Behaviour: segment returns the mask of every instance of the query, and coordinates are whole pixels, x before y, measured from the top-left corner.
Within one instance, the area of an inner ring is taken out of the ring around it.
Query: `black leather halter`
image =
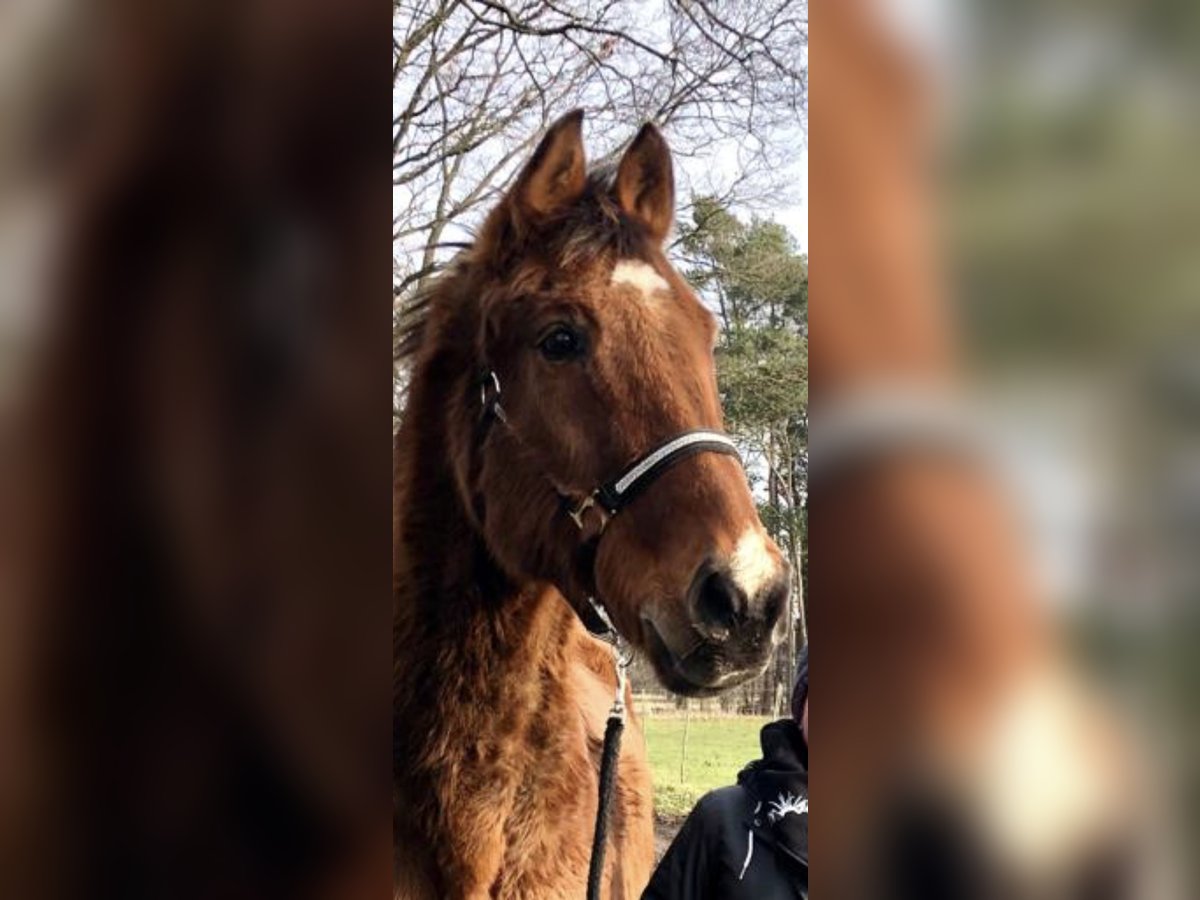
[[[608,522],[663,474],[678,463],[699,453],[708,452],[732,456],[740,460],[740,455],[733,440],[725,433],[697,428],[677,434],[652,448],[611,479],[603,483],[579,501],[560,493],[565,511],[581,532],[585,529],[584,516],[589,509],[597,509],[602,516],[598,534],[602,534]],[[484,417],[491,416],[508,426],[507,416],[499,402],[501,391],[499,379],[493,370],[487,370],[481,381],[481,399]]]

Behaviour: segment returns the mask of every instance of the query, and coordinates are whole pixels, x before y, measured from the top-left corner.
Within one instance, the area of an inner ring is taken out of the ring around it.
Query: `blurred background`
[[[941,171],[948,274],[980,388],[1006,437],[1012,479],[1024,501],[1029,542],[1046,590],[1098,677],[1110,686],[1160,775],[1182,849],[1200,846],[1200,543],[1200,129],[1200,9],[1191,3],[1154,0],[1146,3],[974,3],[948,8],[913,28],[910,38],[929,61],[939,96],[944,153]],[[1187,897],[1200,885],[1194,852],[1179,855],[1193,868]]]
[[[1200,32],[1200,7],[1176,0],[911,3],[882,0],[859,5],[903,67],[895,83],[917,86],[912,96],[874,81],[878,107],[904,111],[877,132],[897,135],[897,154],[919,145],[923,152],[906,185],[918,220],[929,203],[935,225],[934,274],[928,282],[960,350],[968,392],[1021,523],[1021,536],[1046,607],[1127,732],[1155,796],[1130,797],[1130,804],[1155,807],[1167,829],[1151,837],[1183,878],[1166,896],[1197,897],[1200,836],[1200,502]],[[821,147],[822,127],[875,113],[821,104],[822,14],[814,9],[813,37],[818,84],[812,119],[812,146]],[[813,190],[812,247],[818,270],[832,247],[822,237],[838,197]],[[827,176],[814,155],[811,183],[821,186]],[[820,575],[814,575],[815,606],[838,599],[822,596]],[[828,281],[817,281],[816,307],[828,301]],[[818,349],[828,336],[819,320],[812,326]],[[813,390],[823,388],[820,371],[812,372]],[[879,196],[881,209],[897,196]]]

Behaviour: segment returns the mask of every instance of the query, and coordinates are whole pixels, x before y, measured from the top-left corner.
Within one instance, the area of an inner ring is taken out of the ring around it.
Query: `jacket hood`
[[[786,719],[764,725],[760,735],[763,757],[745,767],[738,777],[738,782],[756,801],[753,819],[748,825],[767,839],[806,865],[808,860],[808,817],[807,764],[808,750],[796,721]]]

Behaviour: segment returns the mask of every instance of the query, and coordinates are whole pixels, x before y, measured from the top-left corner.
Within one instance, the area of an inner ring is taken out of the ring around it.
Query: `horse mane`
[[[489,214],[480,231],[470,243],[450,245],[460,247],[459,251],[434,273],[421,280],[415,290],[402,300],[398,318],[395,360],[400,366],[411,365],[426,342],[432,312],[453,297],[453,284],[475,266],[484,266],[496,278],[512,278],[526,254],[533,249],[531,238],[539,237],[540,253],[567,269],[594,263],[599,257],[644,258],[648,255],[648,240],[643,226],[621,211],[612,190],[616,169],[611,165],[601,165],[589,173],[584,191],[579,200],[534,228],[524,224],[510,210],[507,196]]]
[[[415,289],[401,300],[398,317],[394,361],[400,365],[410,365],[424,344],[431,309],[445,286],[445,280],[457,262],[470,248],[461,251],[447,263],[420,281]]]

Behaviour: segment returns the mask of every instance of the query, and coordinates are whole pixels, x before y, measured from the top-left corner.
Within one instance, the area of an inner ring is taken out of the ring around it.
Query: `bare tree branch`
[[[681,166],[681,197],[686,205],[691,192],[720,197],[722,202],[756,208],[786,195],[787,166],[803,136],[807,82],[807,6],[794,0],[658,0],[658,4],[629,0],[395,0],[393,28],[393,238],[396,248],[397,284],[415,288],[433,269],[446,236],[477,224],[483,206],[504,186],[547,123],[576,105],[587,108],[595,135],[612,136],[595,155],[602,161],[613,160],[641,120],[654,120],[665,129]]]

